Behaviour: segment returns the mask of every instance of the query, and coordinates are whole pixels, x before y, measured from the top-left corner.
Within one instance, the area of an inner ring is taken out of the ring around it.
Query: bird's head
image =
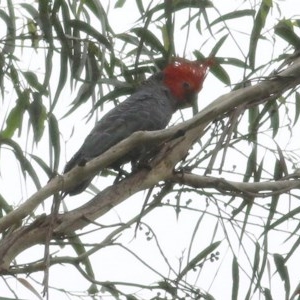
[[[173,62],[166,66],[163,70],[163,82],[169,89],[172,95],[176,100],[177,109],[182,107],[191,106],[193,102],[197,97],[197,95],[202,88],[204,79],[206,78],[208,68],[213,64],[213,60],[209,59],[206,61],[201,63],[198,61],[191,61],[181,58],[176,58]]]

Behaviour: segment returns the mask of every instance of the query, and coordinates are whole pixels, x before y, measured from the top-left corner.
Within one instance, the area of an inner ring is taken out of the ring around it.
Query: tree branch
[[[194,188],[212,188],[218,190],[226,191],[234,193],[238,193],[242,196],[249,193],[253,194],[257,197],[267,197],[275,193],[273,192],[282,194],[291,190],[300,188],[300,179],[296,178],[297,179],[285,180],[286,179],[281,180],[264,182],[242,182],[228,181],[223,178],[219,178],[210,176],[205,176],[197,175],[189,173],[176,173],[169,179],[173,182],[190,186]]]
[[[275,94],[279,94],[300,84],[300,58],[290,66],[276,76],[252,86],[237,90],[220,97],[190,120],[162,131],[146,132],[137,132],[100,156],[89,162],[83,167],[76,167],[68,173],[62,176],[57,176],[16,209],[5,216],[0,221],[0,232],[4,232],[8,227],[18,223],[43,201],[55,193],[69,189],[90,176],[98,173],[102,169],[112,164],[116,160],[138,145],[148,143],[165,143],[164,147],[152,161],[150,169],[142,169],[116,184],[105,189],[89,202],[74,210],[57,216],[52,225],[54,229],[53,238],[67,235],[87,225],[104,214],[113,207],[139,191],[155,186],[159,181],[173,180],[196,187],[208,188],[216,185],[216,179],[212,180],[208,177],[196,177],[186,174],[180,179],[178,175],[173,175],[173,170],[176,164],[184,158],[194,142],[202,136],[207,125],[212,121],[242,104],[252,104],[265,99]],[[22,251],[38,243],[45,243],[48,228],[50,221],[50,216],[41,216],[30,225],[19,228],[5,236],[0,244],[0,273],[8,271],[11,261]],[[258,193],[262,189],[275,189],[282,185],[282,188],[299,188],[299,180],[268,183],[237,183],[218,180],[219,187],[230,190],[230,186],[236,189]]]

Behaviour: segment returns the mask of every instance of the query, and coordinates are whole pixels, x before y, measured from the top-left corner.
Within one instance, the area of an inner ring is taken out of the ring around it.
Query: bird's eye
[[[190,89],[190,83],[188,82],[183,82],[183,84],[182,85],[184,89]]]

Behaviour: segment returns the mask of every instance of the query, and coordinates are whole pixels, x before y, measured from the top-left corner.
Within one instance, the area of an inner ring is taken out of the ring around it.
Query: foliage
[[[242,1],[232,10],[226,10],[219,2],[186,0],[178,1],[106,1],[17,1],[7,0],[0,8],[1,35],[0,48],[1,129],[0,134],[1,165],[0,206],[1,218],[0,264],[1,282],[6,284],[8,297],[23,297],[14,287],[13,277],[38,298],[42,285],[44,293],[53,297],[91,298],[97,295],[121,299],[235,299],[290,299],[298,283],[296,263],[299,252],[299,147],[297,133],[299,129],[300,95],[297,90],[299,69],[299,20],[282,12],[278,0]],[[131,173],[129,166],[123,168],[129,174],[119,182],[113,183],[118,174],[105,168],[86,192],[73,199],[67,198],[62,202],[58,213],[59,191],[81,177],[75,171],[69,177],[57,175],[97,119],[131,92],[143,79],[161,68],[176,55],[202,60],[206,57],[214,57],[214,65],[199,97],[199,107],[177,114],[172,121],[172,128],[157,135],[137,136],[78,173],[87,174],[99,172],[113,155],[120,155],[135,143],[142,143],[151,138],[168,146],[169,156],[159,153],[153,160],[152,169]],[[52,274],[71,274],[74,283],[68,286],[60,276]],[[173,140],[174,133],[183,132],[184,137]],[[167,169],[167,162],[174,163],[174,170]],[[130,27],[124,28],[127,17]],[[213,98],[226,94],[212,103]],[[176,162],[175,153],[181,154]]]

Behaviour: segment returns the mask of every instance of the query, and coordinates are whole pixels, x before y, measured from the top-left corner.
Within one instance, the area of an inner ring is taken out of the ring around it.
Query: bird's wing
[[[99,121],[91,132],[87,137],[79,150],[67,164],[64,172],[66,172],[82,162],[86,162],[98,156],[122,140],[128,137],[134,132],[147,130],[148,131],[157,130],[165,128],[169,122],[174,111],[173,107],[165,88],[159,88],[155,89],[151,89],[138,91],[130,96],[130,97],[110,111]]]

